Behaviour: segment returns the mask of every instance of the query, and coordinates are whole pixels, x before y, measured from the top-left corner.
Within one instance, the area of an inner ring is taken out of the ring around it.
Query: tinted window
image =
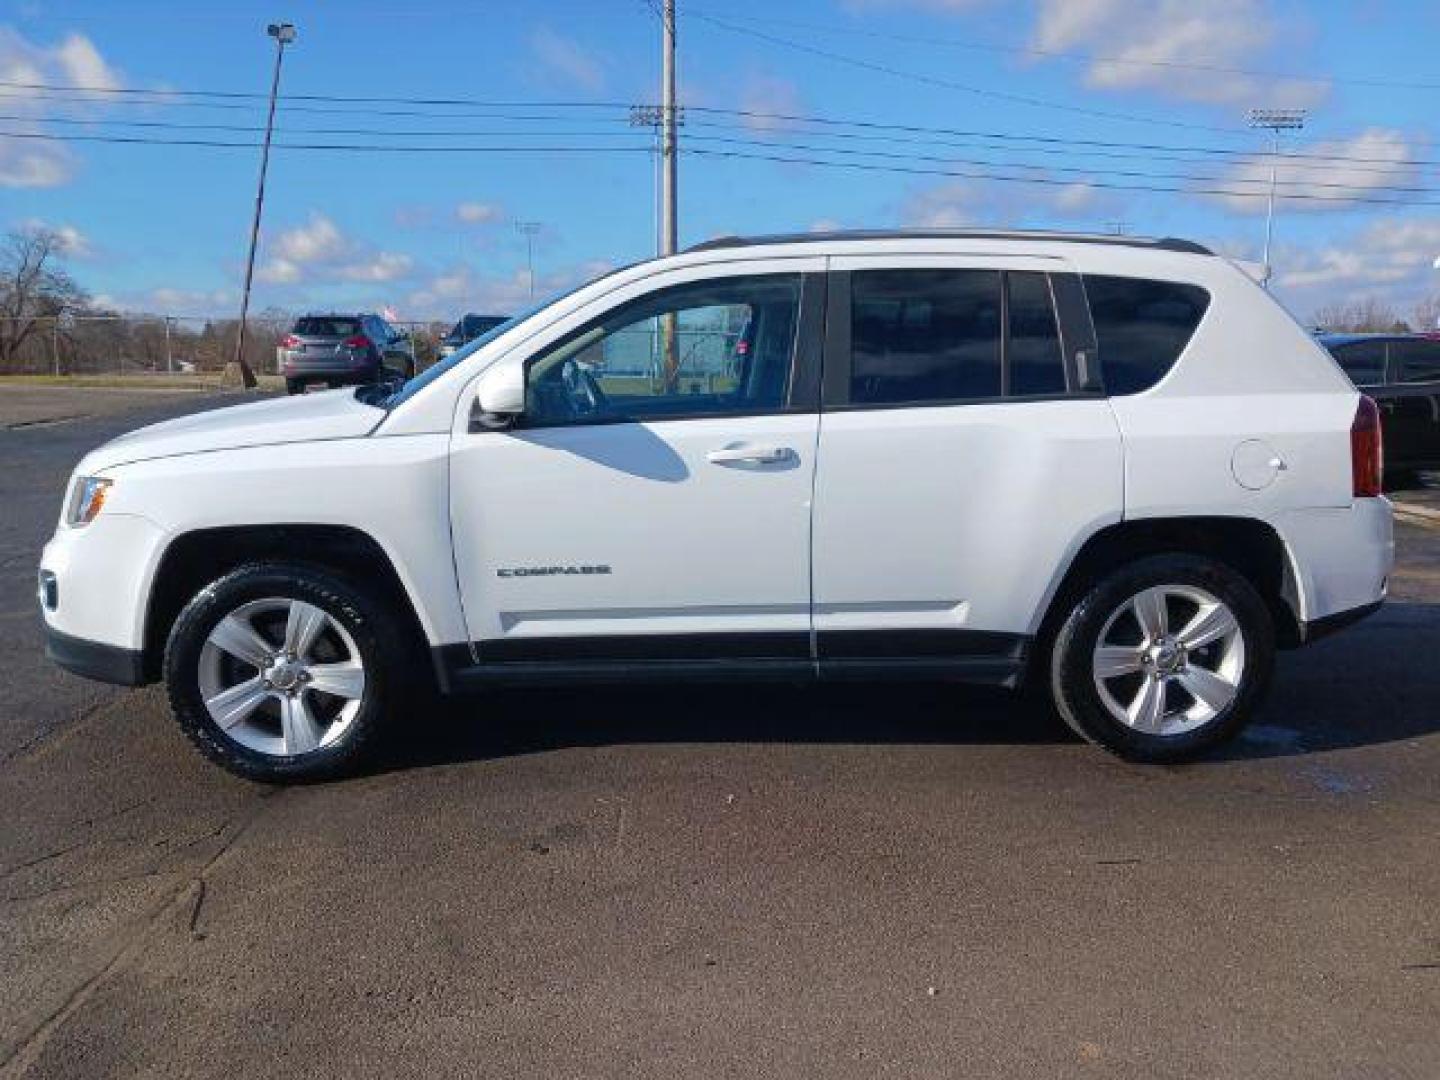
[[[294,333],[304,336],[324,336],[347,337],[362,333],[361,320],[348,317],[303,317],[297,321]]]
[[[1332,352],[1342,368],[1357,386],[1381,384],[1385,379],[1386,343],[1382,340],[1356,342],[1336,347]]]
[[[665,290],[624,306],[530,361],[527,379],[526,425],[541,426],[778,411],[786,405],[799,311],[800,277],[789,273],[699,283]]]
[[[994,397],[1001,394],[1001,275],[993,270],[917,270],[856,271],[852,276],[852,362],[850,399],[853,404],[927,403]]]
[[[1100,365],[1107,392],[1113,395],[1131,394],[1150,388],[1169,372],[1188,343],[1208,306],[1209,294],[1197,286],[1139,279],[1087,275],[1084,280],[1096,333]]]
[[[1009,368],[1009,392],[1013,395],[1063,394],[1066,389],[1063,356],[1054,306],[1047,276],[1039,273],[1013,272],[1007,275],[1009,332],[1006,355]]]
[[[1406,382],[1421,382],[1440,381],[1440,341],[1411,339],[1394,341],[1390,345],[1392,355],[1399,364],[1400,380]]]

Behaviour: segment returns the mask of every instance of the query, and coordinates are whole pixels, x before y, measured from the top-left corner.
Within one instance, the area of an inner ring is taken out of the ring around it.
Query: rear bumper
[[[1383,600],[1378,600],[1371,603],[1332,614],[1303,624],[1302,635],[1302,644],[1309,644],[1342,630],[1378,611],[1383,605]]]
[[[1296,510],[1283,513],[1272,520],[1289,552],[1297,613],[1304,626],[1325,625],[1332,616],[1343,621],[1351,612],[1371,609],[1385,598],[1395,558],[1391,506],[1385,498],[1356,498],[1349,507]]]
[[[127,686],[139,686],[146,682],[143,657],[140,651],[77,638],[47,627],[46,656],[61,667],[75,674],[98,681]]]

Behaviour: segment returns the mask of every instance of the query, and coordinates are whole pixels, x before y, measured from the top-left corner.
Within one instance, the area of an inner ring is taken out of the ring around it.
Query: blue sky
[[[1433,0],[1287,3],[1276,0],[680,0],[680,81],[687,122],[681,160],[681,243],[722,233],[927,224],[1035,226],[1190,236],[1244,258],[1259,259],[1265,201],[1233,193],[1263,193],[1267,165],[1244,156],[1264,145],[1244,124],[1248,106],[1306,106],[1311,120],[1289,149],[1312,157],[1283,168],[1286,193],[1276,224],[1277,291],[1302,317],[1324,302],[1377,295],[1404,312],[1440,290],[1440,146],[1436,145],[1440,8]],[[337,98],[467,99],[472,105],[290,100],[280,113],[277,141],[409,146],[524,147],[522,152],[277,151],[272,159],[254,307],[375,306],[409,318],[517,308],[528,294],[525,244],[514,223],[539,221],[535,271],[541,293],[654,252],[653,162],[623,106],[656,100],[659,26],[648,0],[497,0],[484,4],[389,0],[289,4],[5,0],[0,3],[0,132],[254,142],[254,132],[177,125],[262,125],[263,100],[181,97],[186,90],[264,94],[273,50],[263,26],[278,17],[297,23],[300,39],[287,55],[282,93]],[[69,237],[69,269],[97,296],[124,309],[224,315],[237,305],[258,150],[0,138],[0,227],[44,223]],[[105,95],[33,89],[27,85],[107,88]],[[828,161],[829,165],[757,160],[754,155]],[[826,125],[777,119],[777,115],[824,118]]]

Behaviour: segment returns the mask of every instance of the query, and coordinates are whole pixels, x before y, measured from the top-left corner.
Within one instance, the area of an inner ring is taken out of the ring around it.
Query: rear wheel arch
[[[1038,653],[1045,653],[1072,605],[1097,581],[1108,573],[1138,559],[1160,554],[1186,554],[1203,556],[1221,562],[1245,577],[1265,602],[1274,626],[1277,643],[1283,648],[1300,644],[1303,634],[1298,585],[1291,555],[1280,534],[1269,523],[1253,518],[1218,516],[1184,516],[1127,520],[1104,527],[1091,534],[1079,548],[1051,593],[1037,632]]]
[[[404,583],[391,556],[378,541],[362,530],[348,526],[312,524],[220,527],[196,530],[178,535],[167,545],[154,574],[146,608],[143,653],[145,677],[150,682],[160,678],[167,636],[182,610],[201,588],[241,566],[259,561],[272,561],[309,564],[349,580],[354,586],[371,592],[405,621],[403,632],[423,651],[428,641],[416,601]]]

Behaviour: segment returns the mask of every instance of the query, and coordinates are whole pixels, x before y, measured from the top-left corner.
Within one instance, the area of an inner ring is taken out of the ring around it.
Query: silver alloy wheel
[[[1131,728],[1149,735],[1172,736],[1188,733],[1210,722],[1230,705],[1238,693],[1245,670],[1245,641],[1237,618],[1225,603],[1205,590],[1189,585],[1172,584],[1148,588],[1125,602],[1111,614],[1098,636],[1092,662],[1094,681],[1104,705],[1114,718]]]
[[[361,707],[366,685],[365,669],[356,642],[338,620],[312,604],[291,598],[271,597],[245,603],[222,618],[210,632],[199,658],[199,689],[211,718],[234,741],[256,752],[276,756],[294,756],[330,746],[343,737]]]

